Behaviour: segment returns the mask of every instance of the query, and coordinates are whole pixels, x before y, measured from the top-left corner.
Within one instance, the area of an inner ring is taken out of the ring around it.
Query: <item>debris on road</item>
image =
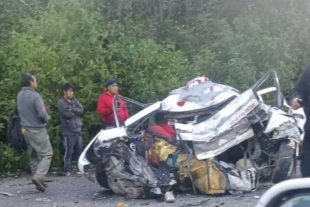
[[[124,205],[125,207],[124,202],[118,202],[117,205],[117,207],[124,207]]]
[[[189,203],[185,205],[187,206],[199,206],[208,202],[210,199],[206,199],[208,200],[202,200],[196,203]]]
[[[36,201],[43,201],[50,202],[51,200],[47,198],[37,198]]]
[[[15,196],[13,194],[6,192],[1,192],[0,190],[0,194],[6,196],[11,197]]]

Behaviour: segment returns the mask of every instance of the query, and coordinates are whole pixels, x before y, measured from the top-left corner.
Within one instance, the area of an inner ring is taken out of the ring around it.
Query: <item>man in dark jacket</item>
[[[294,110],[296,110],[303,106],[306,117],[306,123],[304,127],[305,133],[305,134],[302,147],[301,166],[301,172],[303,177],[310,177],[310,63],[308,63],[305,69],[300,75],[296,84],[295,88],[293,88],[291,98],[291,105]]]
[[[81,116],[83,115],[84,111],[83,107],[79,101],[74,97],[74,87],[69,83],[65,83],[62,88],[63,93],[63,97],[58,100],[58,111],[60,116],[62,128],[62,132],[64,140],[65,151],[64,160],[64,170],[61,175],[65,176],[69,176],[71,172],[71,168],[72,156],[74,153],[76,156],[76,160],[78,163],[78,159],[82,151],[82,120]]]
[[[44,180],[50,166],[53,152],[49,137],[47,133],[46,127],[49,117],[47,113],[48,107],[44,103],[42,98],[40,94],[36,92],[37,88],[37,82],[35,76],[29,74],[25,74],[22,78],[22,90],[18,93],[17,100],[17,107],[23,134],[24,134],[25,140],[27,144],[30,162],[31,169],[33,176],[32,181],[33,183],[39,191],[43,192],[47,186]]]

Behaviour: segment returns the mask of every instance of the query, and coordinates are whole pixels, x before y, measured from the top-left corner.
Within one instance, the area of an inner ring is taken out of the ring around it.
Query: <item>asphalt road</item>
[[[271,185],[270,183],[264,183],[259,190],[254,192],[240,195],[228,195],[215,197],[211,196],[187,194],[188,193],[179,193],[175,194],[176,199],[176,203],[167,204],[162,201],[150,200],[127,200],[123,197],[115,195],[110,191],[106,190],[95,183],[91,182],[82,175],[72,175],[68,177],[58,177],[52,175],[48,176],[49,186],[44,193],[39,193],[31,182],[30,177],[14,178],[0,178],[0,192],[5,192],[12,194],[11,196],[3,195],[0,193],[0,206],[3,207],[89,207],[117,207],[118,202],[124,202],[125,206],[130,207],[138,206],[155,207],[159,206],[172,207],[202,206],[215,207],[254,207],[259,198]]]

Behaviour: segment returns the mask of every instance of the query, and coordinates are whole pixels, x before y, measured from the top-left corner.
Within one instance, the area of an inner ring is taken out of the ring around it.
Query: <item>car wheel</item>
[[[107,176],[105,172],[106,171],[104,171],[97,167],[96,170],[96,179],[100,186],[106,188],[106,189],[110,189],[108,183]]]
[[[271,177],[271,181],[276,184],[277,183],[281,182],[290,178],[292,175],[294,171],[294,150],[288,146],[287,142],[281,142],[279,147],[278,152],[276,156],[275,163],[275,167],[272,173]]]

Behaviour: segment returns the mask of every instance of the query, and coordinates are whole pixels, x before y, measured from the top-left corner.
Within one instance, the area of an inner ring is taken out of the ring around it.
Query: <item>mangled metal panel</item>
[[[256,120],[252,118],[253,123],[254,122],[261,119],[267,112],[261,106],[252,89],[249,89],[226,105],[224,108],[209,119],[193,126],[193,134],[194,147],[195,153],[198,159],[206,159],[217,155],[236,145],[245,140],[250,138],[253,133],[250,122],[247,116],[255,117],[258,116]],[[263,111],[263,113],[260,111],[256,111],[255,116],[253,115],[254,109],[259,109]]]
[[[288,137],[293,138],[299,141],[301,140],[300,137],[301,133],[295,120],[293,117],[289,116],[283,111],[280,109],[276,108],[272,108],[270,111],[270,118],[267,126],[263,133],[267,134],[273,131],[273,139],[278,139]]]
[[[239,91],[229,86],[218,84],[211,81],[206,77],[201,76],[193,79],[189,81],[185,87],[181,87],[175,90],[171,91],[168,97],[162,101],[162,110],[172,112],[183,112],[197,110],[206,108],[218,104],[227,100],[231,98],[239,96]]]
[[[151,168],[141,156],[137,156],[137,154],[130,149],[124,141],[116,140],[118,141],[107,141],[102,143],[97,151],[101,156],[100,163],[106,174],[109,187],[113,192],[122,195],[126,196],[133,199],[138,198],[147,198],[151,194],[157,194],[161,195],[162,193],[158,185],[158,181],[154,173]]]

